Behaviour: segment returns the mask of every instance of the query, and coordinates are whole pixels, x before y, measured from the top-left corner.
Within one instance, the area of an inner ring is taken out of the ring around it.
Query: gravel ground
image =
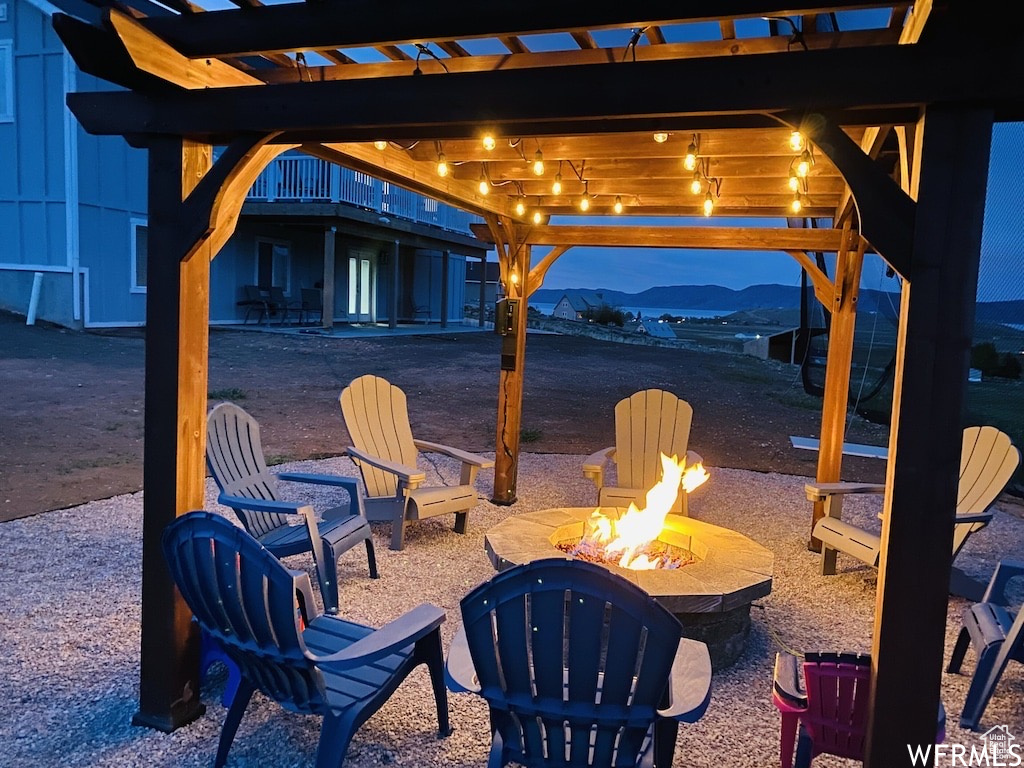
[[[211,766],[225,709],[219,703],[225,676],[215,672],[203,685],[206,714],[195,723],[170,734],[130,726],[138,691],[142,497],[141,492],[0,524],[0,586],[3,695],[0,699],[0,764],[7,766]],[[779,718],[770,701],[770,683],[777,640],[797,649],[869,650],[874,608],[874,571],[841,556],[839,576],[820,577],[818,557],[805,550],[810,508],[803,495],[804,477],[712,468],[712,479],[690,501],[693,516],[745,533],[775,552],[774,590],[752,613],[753,626],[744,656],[731,668],[715,674],[710,707],[701,722],[680,727],[674,766],[763,766],[778,763]],[[446,645],[457,629],[459,597],[493,573],[482,547],[486,530],[508,515],[555,506],[592,504],[593,490],[578,471],[582,456],[522,455],[518,503],[506,508],[483,502],[472,512],[467,536],[454,535],[447,520],[410,525],[405,552],[388,550],[389,525],[373,526],[382,578],[371,582],[360,548],[341,558],[342,614],[378,626],[425,600],[449,612],[443,631]],[[488,748],[486,706],[468,693],[449,696],[454,735],[437,739],[428,677],[421,666],[355,736],[346,765],[484,766]],[[320,720],[288,714],[257,693],[242,723],[228,762],[228,766],[313,766]],[[1001,511],[987,530],[971,538],[958,563],[985,579],[999,559],[1016,554],[1024,537],[1024,520]],[[986,712],[982,728],[1005,723],[1014,735],[1024,732],[1024,676],[1021,665],[1010,665]],[[956,726],[970,677],[943,674],[943,701],[950,715],[947,742],[981,745],[977,736]],[[878,500],[852,496],[844,507],[844,520],[877,527]],[[356,474],[347,458],[289,464],[286,468]],[[947,622],[947,660],[966,602],[952,597]],[[424,467],[440,473],[447,483],[457,482],[457,467],[441,461]],[[815,761],[817,767],[853,764],[825,756]],[[212,481],[208,481],[207,508],[228,512],[215,504]],[[296,556],[288,564],[313,570],[310,559]],[[477,485],[486,494],[492,474],[484,471]],[[965,672],[973,671],[973,654],[968,655]]]

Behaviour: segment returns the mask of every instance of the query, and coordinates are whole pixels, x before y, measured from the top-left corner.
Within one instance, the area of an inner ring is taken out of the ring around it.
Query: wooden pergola
[[[817,297],[832,313],[817,480],[839,480],[857,295],[863,254],[876,251],[904,279],[873,650],[868,766],[910,764],[906,745],[933,741],[939,695],[964,392],[971,338],[992,124],[1024,116],[1021,36],[988,6],[956,0],[911,3],[720,0],[715,3],[574,4],[521,0],[512,11],[482,4],[338,0],[265,6],[258,0],[233,0],[238,9],[205,12],[191,0],[124,0],[74,18],[57,14],[54,25],[80,68],[125,90],[70,94],[68,105],[90,133],[122,136],[149,153],[149,287],[147,304],[142,669],[138,723],[170,731],[198,716],[197,647],[187,611],[166,572],[160,549],[160,533],[173,518],[203,504],[210,262],[233,231],[246,190],[269,161],[292,147],[483,215],[477,236],[495,243],[508,298],[519,302],[500,357],[494,502],[515,501],[527,304],[553,262],[574,245],[782,250],[808,270]],[[630,215],[700,216],[708,199],[723,227],[635,226]],[[614,217],[614,226],[551,226],[549,216],[579,214],[585,196],[591,215]],[[869,10],[883,22],[850,31],[838,29],[835,12]],[[731,217],[791,218],[789,227],[728,226]],[[836,253],[833,277],[818,270],[817,253]],[[794,177],[801,208],[794,211],[791,180],[803,159],[811,163],[807,175]],[[533,246],[551,249],[534,263]],[[790,145],[796,130],[805,144]]]

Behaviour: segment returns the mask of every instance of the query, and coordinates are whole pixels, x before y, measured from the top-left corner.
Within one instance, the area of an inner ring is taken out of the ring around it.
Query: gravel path
[[[133,494],[0,524],[0,603],[5,607],[0,622],[3,694],[0,698],[0,764],[7,766],[211,766],[225,709],[218,703],[225,677],[217,672],[203,686],[207,712],[198,722],[170,734],[129,726],[137,704],[139,636],[142,495]],[[774,591],[752,612],[753,626],[745,654],[734,667],[714,675],[711,705],[701,722],[680,726],[675,766],[762,766],[777,764],[779,719],[769,697],[775,639],[797,649],[869,650],[874,608],[874,571],[841,556],[838,577],[818,576],[818,557],[805,550],[810,508],[803,495],[804,478],[729,469],[712,470],[712,480],[690,501],[693,516],[743,532],[775,552]],[[580,475],[581,456],[522,455],[518,504],[506,508],[483,502],[471,513],[468,534],[455,535],[446,520],[410,525],[404,552],[388,550],[389,525],[374,525],[382,579],[369,581],[359,549],[341,558],[342,613],[348,618],[380,625],[425,600],[438,604],[449,613],[443,628],[446,645],[457,627],[459,597],[493,573],[483,550],[484,532],[508,515],[555,506],[578,506],[593,502],[593,488]],[[485,765],[488,746],[486,707],[480,699],[466,694],[449,696],[454,735],[437,740],[428,677],[421,667],[356,735],[345,763],[353,768],[382,765],[469,767]],[[288,714],[257,694],[243,720],[228,766],[313,766],[320,720]],[[958,563],[985,579],[999,558],[1017,554],[1024,539],[1024,520],[999,511],[990,527],[970,540]],[[1024,739],[1024,667],[1010,665],[983,720],[983,729],[1002,723]],[[947,742],[980,745],[977,734],[962,732],[956,725],[970,677],[943,674],[943,701],[950,715]],[[875,527],[878,500],[853,496],[844,507],[844,519]],[[348,459],[288,464],[288,469],[356,473]],[[953,597],[948,613],[946,659],[957,633],[964,601]],[[457,467],[441,461],[425,468],[457,483]],[[823,756],[814,762],[818,768],[853,764]],[[215,505],[212,481],[208,481],[207,508],[227,511]],[[313,570],[310,559],[296,556],[288,564]],[[482,471],[477,487],[489,490],[493,475]],[[969,653],[964,671],[973,671],[974,655]]]

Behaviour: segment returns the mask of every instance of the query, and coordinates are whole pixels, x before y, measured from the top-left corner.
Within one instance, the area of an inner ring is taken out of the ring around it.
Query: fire
[[[639,510],[634,503],[617,521],[602,514],[599,509],[595,511],[588,522],[588,531],[580,543],[580,547],[600,550],[609,561],[617,560],[620,567],[636,570],[654,569],[662,566],[662,557],[651,557],[644,550],[649,544],[657,539],[662,530],[667,515],[673,507],[681,487],[686,494],[708,480],[709,474],[699,462],[687,468],[684,459],[680,460],[674,456],[670,458],[661,454],[662,479],[646,493],[644,509]]]

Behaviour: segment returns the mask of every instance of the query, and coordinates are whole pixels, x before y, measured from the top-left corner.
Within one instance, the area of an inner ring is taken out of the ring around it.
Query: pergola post
[[[872,655],[873,662],[865,767],[876,768],[912,764],[907,745],[934,745],[940,693],[965,390],[972,336],[993,115],[989,110],[928,107],[925,116],[913,244],[902,295],[885,500]]]
[[[205,710],[199,699],[198,668],[198,637],[188,609],[172,581],[160,546],[163,529],[181,514],[203,507],[205,475],[205,425],[207,398],[210,242],[187,254],[194,244],[183,240],[181,233],[188,230],[184,200],[212,166],[212,146],[175,139],[154,139],[149,147],[149,241],[145,355],[145,403],[142,609],[139,711],[132,722],[168,732],[201,716]]]
[[[448,323],[449,279],[450,251],[445,248],[442,253],[441,278],[441,297],[440,320],[440,327],[443,329],[447,328]]]
[[[851,250],[850,238],[845,237],[843,246],[837,255],[833,294],[828,309],[831,314],[824,388],[818,462],[816,479],[820,484],[840,481],[848,402],[851,366],[854,340],[857,304],[864,254],[864,241],[859,237]],[[811,526],[811,530],[824,513],[824,501],[816,501],[814,505]],[[825,572],[834,572],[836,552],[832,550],[826,554]],[[812,536],[808,548],[820,552],[821,542]],[[849,226],[843,232],[849,237]]]
[[[485,324],[486,292],[487,264],[486,254],[480,260],[481,277],[479,291],[479,308],[478,327],[483,328]]]
[[[321,326],[328,331],[333,329],[335,298],[336,250],[336,226],[324,228],[324,247],[323,282],[321,294]]]
[[[493,503],[505,505],[515,503],[521,426],[528,293],[527,278],[529,274],[531,245],[505,248],[498,242],[499,261],[508,299],[518,303],[510,333],[503,338],[502,365],[499,374],[497,433]]]
[[[393,244],[393,249],[391,263],[390,279],[391,295],[391,310],[388,324],[390,329],[396,329],[398,324],[400,273],[399,257],[400,249],[400,241],[396,239]]]

